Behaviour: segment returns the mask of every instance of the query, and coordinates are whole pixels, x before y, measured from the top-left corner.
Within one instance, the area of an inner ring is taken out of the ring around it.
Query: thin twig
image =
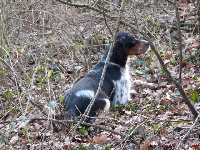
[[[105,24],[109,31],[111,36],[113,37],[113,34],[107,22],[107,19],[103,13],[103,15]]]
[[[5,62],[3,58],[0,57],[0,62],[4,64],[9,70],[13,72],[14,71],[7,62]]]
[[[122,147],[122,150],[124,148],[126,143],[129,138],[130,140],[130,138],[141,125],[144,124],[145,121],[141,123],[134,128],[135,129],[131,131],[131,133],[126,136],[120,143],[117,147],[114,148],[117,149],[118,149],[121,144],[124,143]],[[138,145],[134,142],[136,145],[137,147]]]
[[[181,145],[181,142],[182,144],[185,139],[193,129],[194,128],[196,123],[199,121],[200,115],[200,114],[199,114],[192,125],[189,129],[187,133],[183,136],[176,148],[176,150],[180,150],[179,149]]]
[[[121,5],[119,11],[119,16],[117,22],[116,33],[119,32],[120,22],[123,15],[123,13],[125,5],[125,0],[122,0]]]

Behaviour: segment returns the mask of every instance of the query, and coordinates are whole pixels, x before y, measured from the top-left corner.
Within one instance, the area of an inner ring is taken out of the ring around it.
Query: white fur
[[[87,97],[92,99],[95,95],[94,96],[94,91],[88,90],[80,90],[82,91],[78,91],[76,94],[76,96],[81,97]],[[103,99],[106,103],[105,108],[104,106],[104,111],[109,111],[110,107],[110,100],[108,99]]]
[[[76,95],[76,96],[81,97],[86,97],[93,98],[94,96],[94,91],[88,90],[81,90],[77,92]]]
[[[127,102],[130,98],[130,89],[131,85],[130,81],[129,68],[126,64],[126,67],[125,68],[121,68],[120,70],[121,74],[121,78],[120,79],[115,81],[114,79],[113,82],[115,86],[115,93],[114,98],[112,104],[112,105],[116,106],[119,103],[124,104],[128,103]]]
[[[120,69],[121,74],[121,78],[118,80],[113,80],[115,90],[115,94],[112,103],[112,105],[116,106],[119,103],[124,104],[128,103],[127,102],[130,98],[130,91],[131,83],[130,81],[129,68],[127,64],[126,67]],[[76,93],[76,96],[81,97],[81,96],[86,97],[93,98],[95,93],[93,92],[95,91],[87,90],[81,90]],[[106,102],[106,104],[104,108],[105,111],[108,111],[110,107],[110,100],[108,99],[104,99]]]
[[[106,103],[105,108],[104,106],[104,111],[108,112],[110,108],[110,100],[108,99],[104,99]]]

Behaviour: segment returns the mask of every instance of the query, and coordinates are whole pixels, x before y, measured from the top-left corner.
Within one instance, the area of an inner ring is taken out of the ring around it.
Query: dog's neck
[[[114,45],[112,49],[112,53],[110,58],[110,62],[111,62],[120,66],[121,67],[125,68],[126,66],[126,64],[128,57],[125,53],[124,47],[120,47],[119,45]],[[101,59],[106,60],[108,53],[110,49],[110,44],[108,47],[107,45],[107,49],[106,52],[103,57],[103,58]],[[123,50],[120,50],[121,49]]]

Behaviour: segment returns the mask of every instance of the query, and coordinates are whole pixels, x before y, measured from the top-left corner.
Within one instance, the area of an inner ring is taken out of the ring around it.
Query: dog
[[[149,44],[147,41],[135,39],[130,33],[124,32],[119,32],[116,37],[113,44],[112,49],[112,53],[110,59],[108,63],[103,82],[101,89],[95,100],[95,101],[89,113],[89,116],[92,117],[96,116],[96,111],[101,110],[108,111],[111,105],[117,106],[119,102],[120,103],[125,105],[130,98],[130,89],[131,85],[129,72],[129,68],[127,62],[128,56],[133,55],[137,55],[145,53],[149,49]],[[110,47],[109,45],[106,52],[100,61],[95,65],[93,69],[88,72],[85,77],[84,77],[76,83],[74,85],[71,89],[68,90],[64,97],[64,108],[66,112],[68,119],[73,119],[74,117],[84,113],[86,109],[90,102],[94,97],[98,88],[101,77],[105,63]]]

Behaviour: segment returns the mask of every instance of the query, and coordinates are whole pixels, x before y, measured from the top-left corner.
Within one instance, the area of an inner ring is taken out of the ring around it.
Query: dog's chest
[[[115,86],[114,89],[115,87],[115,93],[112,103],[112,105],[117,105],[118,103],[125,104],[126,104],[126,103],[130,98],[130,80],[129,69],[127,65],[126,68],[121,68],[120,70],[121,74],[121,78],[118,80],[113,80],[113,82]]]

